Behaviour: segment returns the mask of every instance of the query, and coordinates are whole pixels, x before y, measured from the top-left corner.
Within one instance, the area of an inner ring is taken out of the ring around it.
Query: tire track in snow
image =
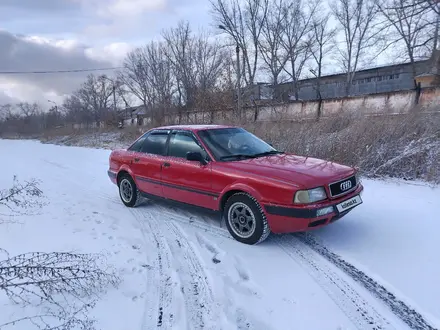
[[[189,329],[215,329],[216,312],[219,306],[214,306],[214,301],[212,289],[200,260],[196,254],[192,245],[187,238],[177,226],[171,221],[164,221],[170,231],[175,236],[170,244],[172,250],[175,254],[175,258],[179,261],[180,268],[178,273],[182,281],[182,287],[184,293],[186,308],[190,321]]]
[[[172,271],[170,253],[169,248],[165,240],[160,237],[155,227],[145,216],[141,211],[135,208],[131,208],[130,210],[140,227],[145,243],[149,242],[148,241],[147,235],[154,240],[157,254],[155,264],[147,273],[147,284],[146,282],[147,291],[144,310],[143,323],[143,329],[159,328],[169,329],[173,329],[173,321],[174,315],[173,308],[173,292],[171,284],[172,278]],[[149,226],[149,231],[147,228],[147,223]]]
[[[421,314],[398,299],[395,295],[380,284],[369,277],[369,276],[341,258],[316,241],[310,233],[294,235],[309,247],[308,248],[313,250],[327,259],[333,265],[344,271],[348,276],[363,286],[374,296],[388,305],[392,312],[404,322],[412,329],[421,330],[439,330],[428,323]],[[226,229],[211,226],[207,224],[169,211],[164,206],[159,206],[161,213],[175,220],[192,226],[198,228],[215,235],[227,238],[232,239]],[[292,242],[283,245],[288,249],[290,254],[297,255],[297,251],[291,248]],[[366,308],[360,308],[358,312],[368,317],[369,314],[364,309]],[[382,324],[384,319],[376,312],[372,314],[378,316],[382,321],[378,324]],[[273,235],[274,239],[279,242],[279,237]],[[353,288],[347,292],[356,292]],[[308,249],[303,246],[303,253]],[[312,251],[306,252],[310,255]],[[387,325],[388,329],[391,326]],[[295,257],[291,255],[295,260]]]
[[[193,217],[183,216],[177,213],[168,210],[167,208],[160,205],[154,205],[154,210],[148,210],[162,216],[165,215],[170,219],[202,230],[206,232],[210,233],[216,236],[219,236],[230,239],[234,239],[227,230],[222,228],[213,226],[205,222],[194,220]]]
[[[275,240],[282,249],[294,260],[300,264],[315,281],[328,295],[353,323],[359,329],[383,330],[384,329],[395,329],[384,317],[361,296],[353,286],[348,283],[345,279],[332,269],[333,264],[328,264],[328,260],[320,261],[321,257],[306,245],[299,240],[289,235],[275,237]]]
[[[391,310],[398,317],[410,327],[417,330],[436,330],[423,316],[400,300],[392,293],[387,290],[381,285],[372,279],[366,274],[356,268],[330,251],[324,246],[316,242],[310,234],[298,234],[294,237],[290,236],[295,242],[300,240],[307,246],[302,248],[302,253],[306,253],[306,247],[321,255],[325,258],[333,265],[344,271],[348,276],[366,288],[373,295],[384,302]],[[213,226],[201,221],[193,220],[193,216],[183,216],[172,211],[162,205],[154,204],[149,212],[153,213],[157,216],[166,216],[170,219],[186,224],[210,233],[217,236],[233,239],[227,231],[228,230]],[[291,257],[295,259],[304,259],[296,250],[291,248],[293,242],[288,243],[283,243],[284,250],[288,249]],[[115,197],[101,194],[98,196],[115,203]],[[357,312],[363,314],[368,318],[369,314],[362,308]],[[275,240],[279,242],[279,238],[275,236]],[[307,254],[311,255],[311,250]],[[315,272],[319,271],[315,268]],[[383,324],[383,320],[379,324]],[[376,329],[384,329],[379,327]],[[189,214],[191,212],[184,212]],[[356,324],[360,323],[356,321]]]
[[[326,258],[328,262],[342,270],[351,278],[363,285],[373,295],[386,303],[391,309],[394,314],[413,329],[420,330],[436,330],[416,311],[402,302],[378,283],[318,243],[308,234],[303,235],[297,234],[297,238],[290,236],[291,241],[275,236],[275,240],[281,245],[283,249],[290,257],[307,265],[308,271],[314,274],[313,278],[322,286],[329,282],[331,287],[325,289],[337,304],[350,317],[357,326],[363,329],[388,329],[392,326],[376,311],[371,309],[365,301],[341,276],[337,275],[338,280],[331,280],[334,272],[326,273],[330,268],[320,261],[316,264],[316,257],[312,253],[317,253]],[[190,212],[185,212],[188,216],[179,214],[160,204],[152,204],[148,212],[157,217],[165,216],[170,219],[197,228],[214,235],[232,239],[227,230],[194,219]],[[116,197],[98,192],[99,197],[116,203]],[[299,239],[303,244],[299,250]],[[356,301],[363,301],[359,305]],[[295,248],[291,249],[293,244]]]
[[[297,235],[300,240],[306,244],[312,249],[324,257],[330,262],[342,270],[352,278],[363,286],[376,297],[384,302],[393,312],[397,316],[412,329],[421,330],[435,330],[435,328],[426,321],[423,316],[400,300],[392,293],[373,279],[331,251],[321,244],[309,233]]]
[[[170,265],[174,262],[173,266],[177,266],[175,283],[180,283],[180,295],[182,296],[185,306],[185,315],[179,316],[186,316],[186,328],[191,329],[215,329],[216,312],[220,310],[218,305],[214,307],[214,299],[212,289],[205,273],[204,268],[195,252],[193,247],[181,230],[171,221],[167,219],[158,219],[165,215],[161,212],[140,207],[134,211],[143,215],[143,221],[149,223],[151,230],[159,243],[158,247],[159,251],[165,247],[169,251],[167,264],[172,272],[176,270]],[[165,274],[159,283],[163,286],[168,284],[173,285],[172,280]],[[168,306],[175,301],[168,301],[161,310],[165,315]],[[167,236],[163,235],[166,229]]]
[[[224,287],[223,288],[226,299],[222,304],[215,302],[214,307],[216,311],[224,310],[222,315],[216,314],[212,315],[219,321],[221,316],[226,316],[226,323],[224,327],[215,326],[215,322],[212,329],[235,329],[239,330],[254,329],[265,329],[269,330],[273,328],[253,315],[251,315],[241,306],[237,305],[236,301],[232,299],[233,293],[239,292],[240,294],[252,296],[258,294],[247,286],[240,283],[236,283],[231,277],[229,273],[222,274]],[[179,228],[177,222],[203,230],[205,232],[215,236],[229,239],[236,242],[226,229],[215,227],[203,221],[194,220],[194,217],[190,215],[188,217],[177,214],[163,206],[159,206],[159,210],[150,211],[155,213],[160,217],[166,216],[166,220],[161,220]],[[215,264],[221,263],[225,254],[225,252],[220,249],[208,239],[204,238],[201,233],[196,233],[196,240],[201,248],[205,249],[212,254],[211,261]],[[241,267],[241,261],[236,257],[235,268],[241,280],[246,282],[250,279],[246,269]],[[184,232],[178,229],[180,233]],[[212,290],[210,295],[213,295]]]

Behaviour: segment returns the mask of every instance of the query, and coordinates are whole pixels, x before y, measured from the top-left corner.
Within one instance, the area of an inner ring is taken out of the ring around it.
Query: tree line
[[[298,99],[298,80],[305,77],[316,78],[316,97],[320,98],[321,76],[336,70],[345,74],[345,95],[350,96],[357,69],[368,67],[381,55],[398,62],[411,62],[413,77],[416,73],[415,62],[431,56],[438,47],[439,30],[440,2],[435,0],[273,0],[211,0],[212,29],[195,31],[186,20],[179,22],[176,26],[163,31],[159,40],[150,42],[129,52],[123,62],[123,68],[110,77],[105,75],[89,75],[81,86],[64,100],[63,104],[43,113],[36,104],[5,105],[1,109],[4,118],[26,120],[29,125],[39,117],[41,126],[55,125],[62,121],[88,123],[102,121],[118,121],[125,114],[116,110],[142,104],[148,115],[157,123],[168,112],[177,112],[193,109],[213,111],[217,108],[235,107],[237,95],[246,86],[253,86],[258,80],[272,83],[274,93],[271,98],[279,99],[277,85],[289,81],[291,98]]]

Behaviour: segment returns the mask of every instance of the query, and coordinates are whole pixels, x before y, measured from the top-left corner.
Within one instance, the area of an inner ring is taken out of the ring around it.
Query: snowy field
[[[148,201],[136,209],[127,208],[120,202],[117,189],[107,177],[109,151],[93,149],[42,144],[36,141],[16,141],[0,140],[0,189],[10,187],[14,174],[21,180],[35,178],[41,180],[41,188],[49,202],[38,215],[17,217],[0,224],[0,246],[12,255],[28,252],[74,251],[81,253],[104,253],[116,269],[122,281],[118,288],[110,288],[90,313],[97,321],[96,328],[106,330],[139,329],[319,329],[440,329],[440,239],[440,217],[436,208],[440,203],[440,189],[421,184],[365,180],[364,204],[336,223],[308,234],[273,236],[259,246],[248,246],[234,241],[216,215],[168,204]],[[28,310],[12,305],[0,290],[0,325],[25,315]],[[9,329],[30,330],[35,328],[30,323],[18,323]]]

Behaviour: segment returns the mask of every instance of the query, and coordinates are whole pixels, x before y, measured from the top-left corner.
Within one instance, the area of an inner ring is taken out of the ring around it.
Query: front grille
[[[336,197],[347,193],[351,191],[355,188],[357,183],[355,178],[357,177],[354,176],[347,178],[331,184],[329,186],[331,197]]]

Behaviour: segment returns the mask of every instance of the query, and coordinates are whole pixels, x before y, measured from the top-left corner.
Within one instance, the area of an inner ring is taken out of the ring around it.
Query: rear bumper
[[[117,173],[114,172],[110,170],[108,170],[108,175],[111,181],[115,184],[117,184]]]
[[[277,233],[286,233],[304,231],[321,227],[332,223],[341,218],[358,206],[357,205],[343,212],[339,212],[336,205],[341,203],[354,197],[361,194],[363,190],[362,184],[359,184],[356,190],[340,198],[316,204],[300,207],[287,206],[283,205],[269,204],[264,205],[265,212],[272,232]],[[332,212],[321,216],[317,216],[317,211],[330,206],[333,210]]]

